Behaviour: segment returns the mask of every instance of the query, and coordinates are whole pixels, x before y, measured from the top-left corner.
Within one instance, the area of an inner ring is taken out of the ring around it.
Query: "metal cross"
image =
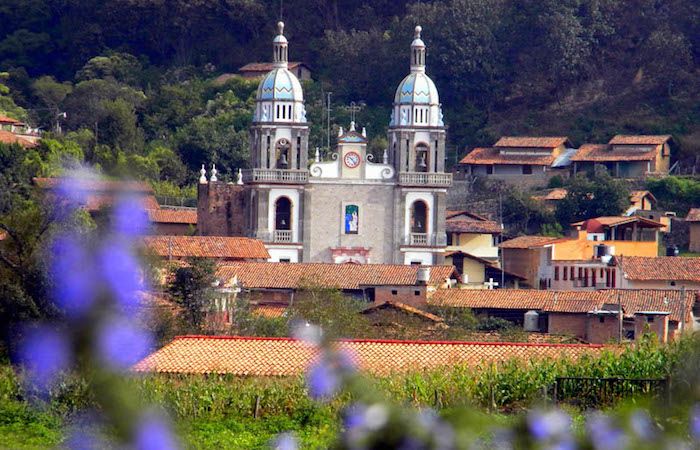
[[[355,113],[360,111],[361,109],[361,107],[357,105],[356,104],[353,100],[350,104],[351,120],[353,122],[355,122]]]
[[[495,286],[496,287],[500,285],[499,284],[498,282],[494,282],[494,279],[490,277],[488,282],[484,282],[484,284],[489,290],[493,290]]]

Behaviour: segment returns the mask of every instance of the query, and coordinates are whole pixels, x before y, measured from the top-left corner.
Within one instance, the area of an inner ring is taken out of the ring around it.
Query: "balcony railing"
[[[274,230],[273,237],[273,241],[277,243],[289,243],[293,242],[292,230]]]
[[[308,180],[308,170],[265,169],[261,168],[254,168],[243,171],[243,181],[247,183],[252,182],[275,183],[306,183]]]
[[[411,233],[404,237],[404,245],[412,246],[427,247],[435,247],[446,246],[446,233],[435,234],[437,233],[430,234],[424,233]]]
[[[452,183],[452,174],[450,173],[411,172],[399,172],[399,185],[419,186],[449,187]]]

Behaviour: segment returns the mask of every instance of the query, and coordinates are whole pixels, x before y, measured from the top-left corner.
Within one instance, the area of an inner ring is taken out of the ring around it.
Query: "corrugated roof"
[[[554,243],[562,239],[563,238],[544,236],[521,236],[505,241],[499,244],[499,248],[512,249],[526,249],[536,247],[540,247]]]
[[[577,153],[571,157],[571,161],[578,162],[603,162],[646,161],[652,160],[656,155],[656,150],[654,149],[644,152],[634,149],[613,149],[612,146],[605,144],[583,144],[579,149]]]
[[[363,264],[303,263],[285,263],[267,262],[263,263],[247,262],[233,262],[219,265],[217,269],[217,277],[228,281],[236,276],[238,281],[244,288],[257,289],[298,289],[310,284],[333,288],[349,290],[356,290],[364,286],[387,286],[416,285],[419,266],[411,265]],[[436,286],[442,285],[449,277],[457,277],[457,273],[453,266],[430,266],[429,284]]]
[[[673,137],[670,135],[615,135],[608,143],[612,145],[660,145],[665,143]]]
[[[700,258],[684,257],[669,257],[665,256],[653,257],[625,256],[621,256],[616,258],[624,274],[625,278],[637,281],[653,281],[657,280],[662,281],[681,281],[700,282]]]
[[[191,209],[148,209],[147,211],[150,222],[161,223],[192,224],[197,225],[197,210],[193,208]]]
[[[249,260],[268,259],[270,256],[262,241],[250,238],[242,237],[202,236],[148,236],[143,238],[144,244],[158,255],[162,257],[185,258],[189,257],[221,259],[238,259]]]
[[[554,162],[555,158],[552,154],[536,155],[517,155],[501,154],[499,148],[475,148],[468,154],[461,159],[460,164],[490,165],[495,164],[523,164],[532,165],[549,166]]]
[[[670,320],[680,321],[684,304],[687,321],[689,319],[697,293],[693,291],[686,291],[685,304],[679,290],[644,289],[634,290],[617,289],[589,291],[564,291],[507,289],[484,290],[451,289],[436,291],[428,301],[430,305],[478,309],[496,309],[541,310],[547,312],[572,313],[583,313],[603,309],[603,304],[617,304],[619,294],[626,317],[640,311],[670,311]]]
[[[454,219],[448,219],[445,226],[447,232],[466,233],[493,234],[498,234],[503,231],[500,225],[494,221],[484,220]]]
[[[303,373],[318,356],[320,350],[301,341],[289,338],[265,338],[225,336],[180,336],[134,366],[133,370],[139,372],[183,373],[200,374],[210,373],[243,376],[295,376]],[[342,340],[335,343],[338,349],[347,353],[360,370],[379,376],[395,373],[427,370],[458,365],[476,366],[480,364],[499,363],[513,359],[527,361],[538,359],[567,357],[575,359],[585,354],[596,355],[606,348],[601,345],[565,344],[500,343],[492,342],[408,341],[373,340]]]
[[[569,143],[568,137],[562,136],[547,137],[527,136],[514,137],[512,136],[504,136],[499,139],[493,147],[535,148],[548,148],[552,149],[560,146]]]

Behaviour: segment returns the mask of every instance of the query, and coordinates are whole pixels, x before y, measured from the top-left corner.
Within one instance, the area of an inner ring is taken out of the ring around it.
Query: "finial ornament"
[[[386,148],[383,150],[383,154],[382,159],[383,164],[388,164],[388,152]]]
[[[279,21],[277,24],[277,28],[278,32],[279,35],[283,35],[285,25],[283,21]]]
[[[361,132],[362,136],[366,138],[367,136],[366,128],[364,127],[362,127],[362,131]]]
[[[243,180],[242,171],[239,167],[237,174],[237,185],[243,185]]]
[[[203,163],[200,172],[199,184],[207,184],[206,171],[204,164]]]
[[[319,147],[316,147],[315,152],[315,162],[318,163],[320,162],[320,152]]]
[[[414,30],[414,38],[416,39],[420,39],[421,37],[422,27],[419,25],[417,25]]]
[[[343,135],[344,133],[342,125],[340,128],[339,126],[338,137],[344,136]]]
[[[210,182],[216,182],[218,181],[217,174],[218,172],[215,166],[215,164],[212,164],[212,168],[211,173]]]
[[[352,121],[350,123],[350,130],[348,130],[352,132],[356,131],[355,127],[355,123],[356,122]]]

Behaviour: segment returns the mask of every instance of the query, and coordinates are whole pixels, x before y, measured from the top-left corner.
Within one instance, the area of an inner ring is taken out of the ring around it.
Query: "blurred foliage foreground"
[[[525,364],[513,361],[473,368],[455,366],[448,370],[394,375],[382,378],[359,377],[327,344],[319,343],[326,350],[305,376],[289,378],[243,378],[230,376],[154,375],[127,377],[126,386],[142,399],[169,412],[184,446],[195,448],[329,448],[651,448],[693,448],[700,417],[695,407],[700,341],[691,337],[665,347],[657,346],[651,338],[636,347],[578,360],[542,360]],[[64,446],[79,448],[66,441],[71,430],[80,427],[86,413],[97,406],[88,382],[76,375],[69,375],[51,389],[48,395],[36,396],[26,385],[23,372],[7,365],[0,368],[0,447],[25,448]],[[649,378],[672,378],[673,384],[672,403],[651,400],[633,397],[605,412],[584,411],[570,405],[555,410],[543,396],[543,387],[551,385],[557,376]],[[109,423],[99,429],[101,448],[113,442]]]

